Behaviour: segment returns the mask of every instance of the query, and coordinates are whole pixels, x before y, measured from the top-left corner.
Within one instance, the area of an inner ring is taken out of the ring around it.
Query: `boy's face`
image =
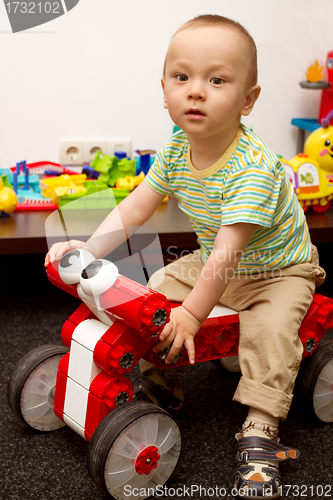
[[[188,28],[177,33],[172,40],[166,57],[165,72],[162,82],[166,106],[173,121],[193,139],[217,138],[235,134],[239,126],[241,115],[246,115],[250,113],[260,91],[260,87],[249,83],[250,65],[250,50],[244,36],[235,29],[217,26]]]

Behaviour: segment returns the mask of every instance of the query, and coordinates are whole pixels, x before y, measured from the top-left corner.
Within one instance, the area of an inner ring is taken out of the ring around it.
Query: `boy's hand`
[[[173,360],[184,344],[187,350],[190,363],[195,364],[195,356],[194,337],[200,328],[201,324],[196,318],[183,307],[180,306],[171,310],[170,321],[165,327],[159,336],[160,342],[154,347],[153,351],[157,353],[164,349],[173,342],[172,346],[165,361],[169,365]]]
[[[61,258],[67,251],[75,249],[80,248],[84,245],[84,242],[77,240],[71,240],[67,242],[61,242],[53,244],[46,255],[44,263],[44,266],[47,267],[49,263],[53,263],[56,260],[60,260]]]

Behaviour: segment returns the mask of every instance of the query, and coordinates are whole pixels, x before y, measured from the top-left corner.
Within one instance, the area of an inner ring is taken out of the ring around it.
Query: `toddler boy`
[[[239,311],[240,325],[239,360],[242,376],[233,399],[249,407],[248,415],[238,436],[238,469],[234,485],[244,498],[278,498],[281,481],[277,463],[283,459],[297,457],[298,451],[278,444],[278,421],[286,419],[291,402],[293,389],[303,351],[298,335],[299,327],[311,302],[315,287],[324,281],[325,273],[319,266],[317,251],[311,244],[305,217],[279,160],[258,137],[241,124],[241,116],[249,115],[260,93],[257,77],[257,52],[253,39],[241,25],[222,16],[204,15],[185,23],[173,36],[166,56],[162,81],[164,104],[174,122],[181,130],[173,135],[158,155],[144,182],[109,215],[85,246],[98,258],[107,254],[119,245],[119,241],[96,237],[124,227],[142,225],[152,214],[166,195],[177,196],[181,210],[188,214],[200,241],[200,250],[173,263],[151,277],[150,286],[174,300],[183,302],[181,306],[172,310],[171,319],[160,335],[155,351],[160,351],[171,345],[166,361],[170,364],[183,345],[187,348],[191,364],[195,362],[194,337],[214,306],[219,303]],[[158,392],[156,381],[168,390],[174,389],[180,401],[181,391],[172,371],[166,370],[164,377],[155,367],[145,365],[145,373],[149,377],[143,385],[153,400]],[[64,252],[65,244],[55,244],[46,256],[46,265]],[[82,247],[82,242],[72,241],[71,246]]]

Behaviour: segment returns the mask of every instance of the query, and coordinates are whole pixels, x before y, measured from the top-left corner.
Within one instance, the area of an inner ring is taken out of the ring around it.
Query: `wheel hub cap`
[[[158,452],[157,447],[153,446],[149,446],[142,450],[136,460],[135,467],[136,472],[141,475],[144,474],[149,475],[152,470],[157,468],[158,462],[161,456]]]

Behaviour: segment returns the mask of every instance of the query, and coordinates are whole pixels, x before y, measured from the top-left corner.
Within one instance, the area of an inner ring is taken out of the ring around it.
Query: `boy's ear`
[[[241,115],[246,116],[250,114],[253,108],[255,103],[257,100],[259,96],[261,91],[261,87],[259,85],[255,85],[251,87],[250,87],[248,91],[244,105],[241,111]]]
[[[167,109],[168,109],[166,97],[165,92],[165,81],[163,76],[161,79],[161,83],[163,91],[164,97],[164,108]]]

